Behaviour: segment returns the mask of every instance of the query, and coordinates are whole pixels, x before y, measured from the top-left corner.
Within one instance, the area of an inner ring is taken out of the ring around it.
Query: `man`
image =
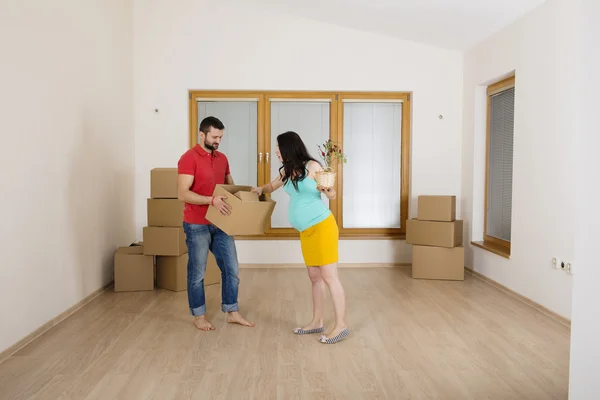
[[[186,234],[186,241],[188,249],[188,299],[190,311],[194,318],[194,325],[203,332],[216,329],[206,318],[204,279],[207,265],[208,251],[212,252],[222,273],[222,311],[227,313],[228,322],[253,327],[254,323],[249,322],[239,313],[238,298],[238,289],[239,283],[237,254],[234,239],[206,220],[206,215],[209,205],[213,205],[224,215],[229,215],[230,207],[225,201],[225,196],[212,196],[216,184],[234,184],[227,158],[224,154],[217,151],[225,129],[223,123],[215,117],[207,117],[200,123],[198,144],[181,156],[178,165],[178,198],[185,202],[183,228]]]

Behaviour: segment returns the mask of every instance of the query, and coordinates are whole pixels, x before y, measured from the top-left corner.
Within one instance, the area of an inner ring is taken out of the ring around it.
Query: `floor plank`
[[[225,314],[220,312],[220,285],[207,286],[208,315],[218,330],[206,333],[195,330],[187,311],[187,293],[163,291],[132,293],[107,292],[0,364],[0,399],[344,399],[568,399],[569,328],[469,274],[464,282],[414,280],[410,278],[410,268],[356,268],[339,270],[347,293],[348,321],[353,332],[347,340],[332,346],[319,344],[318,335],[294,336],[293,328],[309,321],[312,315],[310,283],[303,269],[241,269],[240,303],[243,312],[258,325],[253,329],[226,324]],[[332,307],[328,297],[326,310],[328,327],[333,321]]]

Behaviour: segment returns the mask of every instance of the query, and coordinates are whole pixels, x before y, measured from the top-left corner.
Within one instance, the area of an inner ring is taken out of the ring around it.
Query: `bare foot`
[[[253,327],[255,326],[255,323],[252,323],[248,321],[238,312],[229,312],[227,316],[227,321],[230,323],[236,323],[242,325],[242,326]]]
[[[329,339],[334,338],[340,334],[343,330],[347,328],[347,326],[345,325],[341,325],[339,326],[335,326],[332,331],[331,331],[327,334],[326,339]]]
[[[215,327],[208,321],[204,315],[200,316],[195,317],[194,324],[198,329],[202,331],[206,331],[215,330]]]

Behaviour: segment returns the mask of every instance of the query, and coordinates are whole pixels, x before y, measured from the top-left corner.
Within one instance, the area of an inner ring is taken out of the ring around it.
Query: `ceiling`
[[[386,35],[448,49],[466,51],[531,10],[542,4],[546,0],[245,0],[244,3],[265,7],[288,14],[337,25]]]

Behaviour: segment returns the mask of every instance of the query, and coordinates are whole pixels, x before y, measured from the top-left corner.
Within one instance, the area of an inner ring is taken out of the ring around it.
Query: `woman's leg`
[[[325,283],[321,276],[321,272],[319,267],[307,267],[308,274],[312,284],[313,314],[313,319],[309,324],[301,328],[296,328],[295,333],[319,333],[322,331],[324,310],[325,292]]]
[[[346,306],[345,301],[345,293],[338,274],[337,264],[329,264],[320,268],[321,276],[323,280],[328,286],[333,303],[335,315],[335,324],[333,328],[326,337],[328,338],[333,338],[340,334],[343,330],[347,328],[345,317]]]
[[[325,297],[325,283],[321,276],[321,272],[319,267],[308,267],[308,272],[312,285],[313,313],[313,320],[309,326],[312,330],[312,328],[319,328],[323,326],[324,307]]]

